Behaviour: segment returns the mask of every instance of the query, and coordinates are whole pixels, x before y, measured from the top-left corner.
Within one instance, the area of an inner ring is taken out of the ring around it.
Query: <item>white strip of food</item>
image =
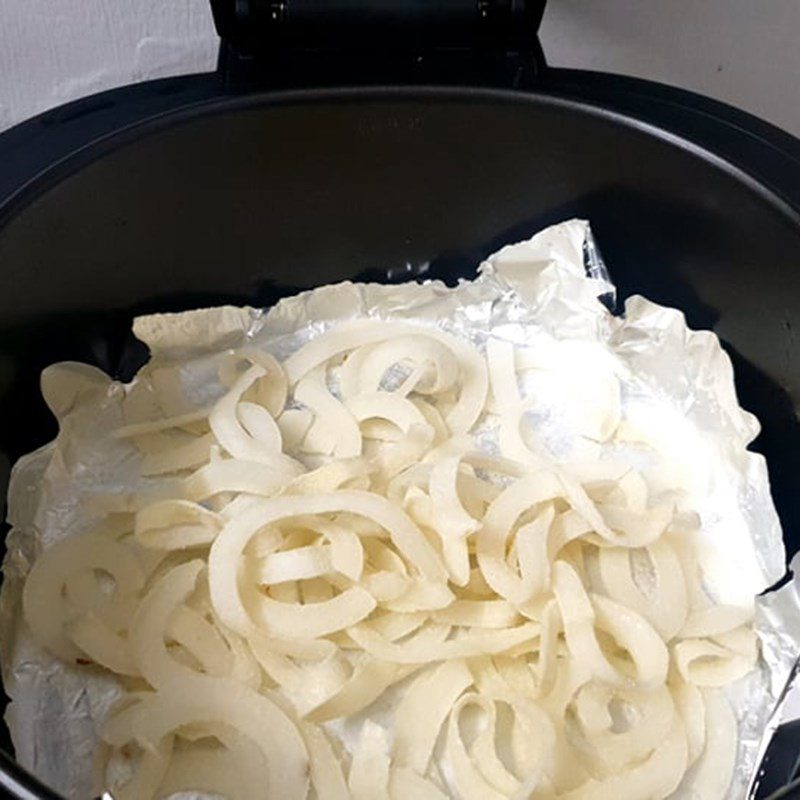
[[[409,798],[624,800],[667,798],[691,768],[693,798],[720,799],[727,789],[737,745],[736,724],[721,689],[753,669],[758,655],[749,609],[719,605],[707,594],[698,555],[698,518],[652,499],[642,475],[618,461],[600,458],[572,465],[554,460],[526,420],[532,390],[560,380],[594,396],[579,428],[588,443],[614,441],[620,422],[620,391],[612,372],[599,370],[589,383],[570,373],[567,344],[565,366],[496,337],[483,350],[438,329],[409,323],[360,320],[332,326],[280,363],[261,348],[241,348],[220,361],[219,378],[228,391],[209,408],[130,424],[115,435],[137,447],[152,489],[106,503],[109,512],[90,533],[61,540],[44,551],[29,573],[23,595],[24,618],[37,641],[62,660],[116,673],[129,692],[100,733],[108,748],[104,781],[116,800],[143,800],[189,790],[215,792],[234,798],[401,800]],[[349,720],[389,694],[396,700],[384,725],[367,718],[347,744],[340,737]],[[471,434],[487,423],[498,429],[498,452],[481,452]]]

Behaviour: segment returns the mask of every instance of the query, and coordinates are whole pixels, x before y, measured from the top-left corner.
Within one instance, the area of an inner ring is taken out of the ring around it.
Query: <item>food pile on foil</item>
[[[153,357],[130,384],[120,384],[85,364],[58,364],[44,371],[41,389],[61,428],[55,442],[20,461],[13,474],[2,603],[4,687],[12,699],[6,716],[20,761],[71,798],[106,792],[118,800],[166,797],[183,791],[203,796],[374,800],[378,798],[699,798],[742,797],[799,648],[785,620],[790,603],[755,596],[783,576],[784,553],[763,459],[747,450],[759,426],[736,402],[731,365],[713,333],[689,331],[681,314],[635,296],[617,317],[602,302],[614,293],[584,222],[570,221],[502,250],[482,264],[478,278],[451,288],[436,282],[391,286],[342,283],[287,298],[268,311],[230,307],[138,318],[133,328]]]

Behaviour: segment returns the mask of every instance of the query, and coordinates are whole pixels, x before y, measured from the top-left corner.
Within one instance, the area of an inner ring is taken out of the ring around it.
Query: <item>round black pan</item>
[[[127,379],[147,356],[128,334],[133,314],[230,302],[267,305],[288,292],[346,278],[393,280],[470,275],[481,258],[503,243],[529,236],[543,226],[575,215],[589,219],[622,298],[637,293],[684,310],[691,326],[716,330],[734,361],[740,402],[760,418],[764,429],[754,448],[766,454],[789,557],[800,548],[800,428],[795,411],[800,385],[800,142],[765,123],[699,96],[640,81],[580,72],[547,70],[534,91],[440,88],[281,91],[230,95],[213,75],[173,79],[112,91],[53,111],[0,136],[0,450],[6,465],[52,437],[54,426],[38,394],[38,373],[48,363],[63,359],[86,360]],[[0,766],[0,780],[17,797],[50,797],[24,781],[10,762]],[[789,779],[791,750],[772,760],[764,791]]]

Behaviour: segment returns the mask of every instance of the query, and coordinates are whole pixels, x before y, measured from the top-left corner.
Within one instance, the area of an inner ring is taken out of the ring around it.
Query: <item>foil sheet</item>
[[[796,582],[758,597],[785,574],[785,555],[779,521],[772,502],[765,460],[746,448],[760,430],[756,419],[738,406],[731,364],[714,333],[689,330],[681,313],[637,297],[628,299],[622,314],[614,315],[615,290],[586,222],[573,220],[544,230],[530,240],[505,247],[482,264],[478,278],[450,288],[439,282],[392,285],[344,283],[315,289],[283,300],[269,310],[227,307],[137,318],[133,331],[151,348],[151,361],[130,384],[121,385],[86,365],[59,365],[44,372],[42,393],[61,423],[57,441],[21,459],[14,468],[9,493],[9,533],[0,604],[0,655],[4,687],[11,700],[5,715],[19,761],[67,797],[78,799],[100,794],[96,731],[122,690],[108,674],[62,664],[33,643],[20,614],[20,595],[24,578],[38,552],[57,539],[85,531],[94,521],[79,498],[100,492],[123,492],[144,488],[132,447],[108,436],[115,427],[155,416],[153,387],[170,368],[179,367],[173,408],[160,408],[163,414],[205,407],[224,392],[215,374],[219,354],[243,343],[256,344],[283,359],[307,341],[342,320],[363,317],[411,321],[455,333],[482,348],[492,335],[558,355],[563,342],[579,343],[540,393],[529,420],[554,459],[622,457],[643,471],[652,489],[701,514],[704,570],[719,603],[754,604],[762,653],[756,670],[726,690],[739,724],[739,751],[728,797],[746,798],[763,751],[773,731],[800,649],[800,603]],[[612,377],[621,381],[624,433],[616,443],[600,446],[581,435],[581,425],[598,387]],[[496,449],[494,430],[485,424],[475,434],[480,447]],[[360,720],[338,726],[347,746]],[[674,796],[691,799],[691,770]],[[379,703],[370,713],[385,714]]]

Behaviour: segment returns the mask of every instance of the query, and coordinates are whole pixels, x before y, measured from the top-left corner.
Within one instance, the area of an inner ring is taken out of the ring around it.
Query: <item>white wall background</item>
[[[207,0],[0,0],[0,129],[52,107],[82,96],[124,84],[156,77],[210,70],[214,68],[218,43]]]
[[[553,65],[598,69],[650,78],[708,94],[762,116],[800,136],[800,0],[549,0],[542,33],[546,54]],[[154,77],[213,69],[217,44],[207,0],[0,0],[0,129],[68,100],[118,85]]]
[[[549,0],[541,36],[549,61],[554,65],[603,70],[652,79],[696,91],[740,107],[800,135],[800,0]]]

